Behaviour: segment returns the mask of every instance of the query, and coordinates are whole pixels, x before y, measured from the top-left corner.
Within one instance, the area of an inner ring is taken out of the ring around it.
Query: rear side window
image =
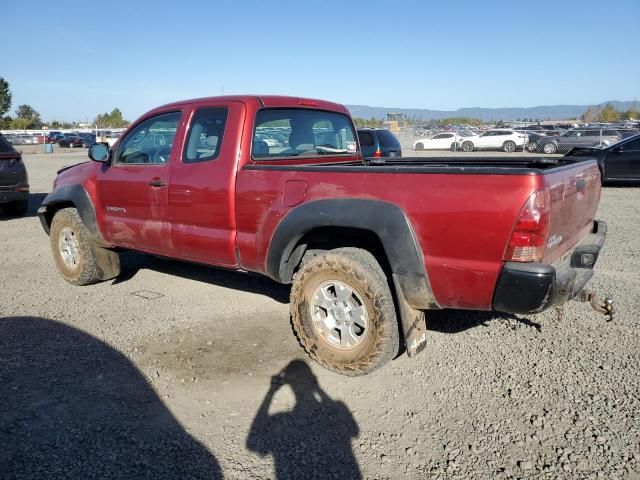
[[[11,153],[15,152],[15,150],[11,144],[0,134],[0,153],[4,153],[11,152]]]
[[[183,157],[183,163],[195,163],[209,161],[217,158],[220,151],[225,128],[228,114],[227,108],[221,107],[208,107],[195,110],[190,127]]]
[[[373,135],[369,132],[359,132],[358,137],[359,135],[360,145],[364,147],[374,146],[374,140]]]
[[[382,147],[398,147],[399,143],[395,136],[392,133],[385,130],[379,130],[378,133],[379,140]]]
[[[334,112],[306,109],[262,109],[256,115],[256,124],[254,132],[252,147],[253,158],[260,159],[286,157],[313,157],[325,155],[354,155],[357,150],[356,136],[351,122],[348,116]]]

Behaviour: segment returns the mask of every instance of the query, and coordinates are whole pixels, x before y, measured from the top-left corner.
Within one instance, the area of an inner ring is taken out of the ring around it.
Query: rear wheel
[[[87,285],[99,282],[104,279],[103,270],[100,266],[94,250],[100,248],[93,245],[89,232],[83,223],[79,214],[75,208],[66,208],[58,211],[55,215],[51,224],[50,235],[50,240],[53,257],[60,273],[67,282],[76,285]],[[102,256],[108,256],[110,262],[117,263],[116,269],[119,269],[119,261],[115,252],[104,250]]]
[[[414,150],[419,151],[423,151],[424,149],[424,145],[421,143],[416,143],[414,147]]]
[[[543,146],[543,152],[546,154],[552,154],[556,153],[557,149],[556,145],[553,143],[548,143]]]
[[[466,141],[462,143],[462,150],[465,152],[471,152],[474,150],[474,146],[472,142],[470,141]]]
[[[503,144],[503,148],[505,152],[511,153],[515,151],[516,150],[516,146],[515,142],[511,141],[507,141]]]
[[[291,322],[294,333],[309,356],[321,365],[338,373],[351,376],[366,374],[384,365],[398,353],[399,347],[398,325],[391,291],[386,277],[382,269],[370,252],[356,248],[339,248],[319,255],[304,263],[294,277],[291,295]]]
[[[0,205],[0,207],[4,213],[8,216],[16,217],[19,216],[23,216],[27,212],[28,208],[28,200],[20,200]]]

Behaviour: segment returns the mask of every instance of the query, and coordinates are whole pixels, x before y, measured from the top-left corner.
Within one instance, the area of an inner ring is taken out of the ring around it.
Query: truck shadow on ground
[[[97,478],[195,478],[212,479],[223,478],[219,464],[209,451],[185,431],[137,369],[125,356],[99,340],[81,331],[55,321],[33,317],[9,317],[0,319],[0,380],[3,392],[0,404],[0,465],[3,478],[61,478],[76,479]]]
[[[451,309],[445,309],[443,310],[435,310],[426,312],[427,326],[428,330],[452,334],[459,333],[472,328],[486,326],[492,321],[501,321],[506,322],[514,328],[521,326],[534,328],[538,331],[542,331],[542,325],[527,318],[508,313],[488,311],[457,310]]]
[[[24,215],[20,216],[9,216],[3,213],[0,206],[0,221],[14,220],[16,219],[28,217],[33,217],[37,216],[37,209],[41,206],[42,202],[47,195],[47,193],[29,193],[29,199],[28,210]]]
[[[228,288],[267,296],[282,304],[289,303],[290,286],[280,284],[262,276],[225,270],[208,266],[191,263],[160,258],[135,252],[124,252],[120,254],[121,266],[121,274],[113,281],[113,285],[129,281],[141,270],[146,269],[170,275],[176,275],[183,278]]]
[[[359,435],[359,427],[347,406],[342,402],[331,399],[322,389],[307,363],[301,360],[293,360],[280,373],[272,377],[269,390],[262,402],[252,423],[246,442],[246,448],[263,456],[271,455],[273,459],[276,479],[327,479],[334,478],[358,480],[362,478],[361,472],[352,449],[351,440]],[[295,404],[292,409],[271,414],[269,412],[276,394],[281,388],[288,385],[295,395]]]
[[[126,282],[131,279],[141,270],[146,269],[228,288],[267,296],[283,304],[289,304],[291,285],[283,285],[261,276],[224,270],[202,265],[170,260],[135,252],[125,252],[120,254],[122,273],[112,282],[116,284]],[[486,326],[491,321],[508,321],[511,325],[532,327],[541,332],[542,325],[524,317],[520,317],[513,314],[498,312],[448,309],[426,311],[428,330],[446,333],[458,333],[476,327]]]

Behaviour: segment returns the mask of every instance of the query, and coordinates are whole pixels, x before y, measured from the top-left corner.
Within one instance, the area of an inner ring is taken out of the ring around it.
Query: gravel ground
[[[456,311],[429,312],[429,347],[415,359],[401,357],[373,375],[346,379],[315,366],[303,356],[288,325],[288,289],[263,278],[221,271],[127,253],[123,275],[115,281],[89,287],[73,287],[62,281],[52,262],[48,241],[34,213],[60,167],[84,160],[84,151],[47,155],[25,155],[33,191],[29,217],[0,220],[0,468],[3,478],[444,478],[640,478],[640,383],[639,379],[640,243],[639,188],[604,188],[598,216],[609,224],[609,235],[591,286],[614,297],[618,315],[610,324],[585,304],[572,302],[564,309],[530,317]]]

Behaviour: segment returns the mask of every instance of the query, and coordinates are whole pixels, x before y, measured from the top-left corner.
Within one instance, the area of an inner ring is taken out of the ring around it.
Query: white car
[[[441,132],[415,141],[413,145],[413,150],[421,151],[424,150],[450,150],[461,137],[456,131],[449,131],[447,132]]]
[[[458,141],[458,145],[462,151],[468,152],[485,149],[503,150],[506,152],[515,152],[518,148],[522,149],[524,145],[528,142],[528,136],[524,133],[518,132],[508,129],[493,129],[488,130],[477,136],[465,138]]]

